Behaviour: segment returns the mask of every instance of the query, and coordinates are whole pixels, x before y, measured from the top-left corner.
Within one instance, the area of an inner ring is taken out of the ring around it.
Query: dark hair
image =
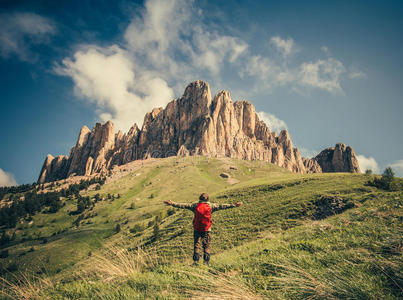
[[[207,202],[209,199],[209,197],[207,193],[203,193],[199,196],[199,200],[205,202]]]

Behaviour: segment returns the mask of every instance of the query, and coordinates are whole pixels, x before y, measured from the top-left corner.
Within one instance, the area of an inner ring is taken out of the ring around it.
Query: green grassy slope
[[[270,164],[226,159],[211,159],[199,157],[171,158],[145,163],[141,169],[87,194],[93,196],[99,192],[106,200],[97,203],[92,210],[86,210],[78,227],[72,224],[77,217],[68,215],[75,207],[74,200],[66,200],[68,204],[55,214],[39,214],[34,216],[32,224],[18,224],[14,244],[8,247],[9,257],[0,260],[3,268],[14,264],[14,275],[23,282],[19,286],[5,285],[3,292],[21,297],[22,293],[53,298],[104,298],[108,299],[209,297],[207,296],[253,299],[257,297],[287,299],[314,298],[318,299],[347,298],[365,299],[398,298],[402,292],[402,191],[388,192],[364,185],[368,179],[365,175],[345,174],[327,174],[297,175]],[[212,260],[210,267],[191,268],[192,242],[191,212],[178,210],[169,215],[162,201],[168,199],[180,202],[195,202],[200,192],[209,192],[212,201],[223,203],[242,201],[243,207],[218,212],[213,215]],[[317,221],[318,206],[317,201],[323,197],[343,199],[346,211]],[[39,279],[22,280],[19,271],[27,270],[41,274]],[[223,171],[240,181],[234,185],[219,176]],[[159,226],[159,238],[153,239],[155,221]],[[121,198],[108,200],[107,195],[120,193]],[[9,272],[2,276],[14,282]],[[114,229],[118,223],[122,230],[117,234]]]
[[[83,193],[92,197],[98,192],[105,201],[97,202],[93,210],[86,210],[83,214],[84,218],[78,227],[72,224],[79,216],[67,214],[76,209],[76,199],[69,200],[65,198],[66,205],[58,212],[54,214],[38,214],[34,216],[32,222],[22,220],[22,224],[18,224],[15,231],[9,229],[9,235],[15,234],[15,240],[9,248],[9,258],[0,261],[3,267],[16,262],[19,270],[32,269],[36,272],[45,264],[49,273],[58,272],[73,265],[78,261],[88,256],[89,251],[93,251],[100,247],[107,242],[113,243],[117,239],[122,237],[131,241],[138,239],[128,231],[138,223],[146,228],[145,235],[153,229],[147,230],[148,224],[156,215],[166,213],[166,207],[162,204],[163,200],[170,199],[181,202],[195,202],[201,192],[206,191],[212,193],[232,187],[227,181],[218,175],[222,172],[226,172],[239,180],[239,184],[265,178],[276,178],[283,175],[294,176],[285,170],[274,165],[225,159],[209,159],[201,157],[191,157],[189,158],[171,158],[143,163],[143,167],[109,184],[104,185],[101,190]],[[119,223],[123,229],[120,235],[114,237],[114,227]],[[115,195],[120,194],[120,199],[108,199],[107,194]],[[238,170],[229,170],[229,166],[236,166]],[[48,242],[43,244],[45,237]],[[134,209],[130,208],[134,203]]]

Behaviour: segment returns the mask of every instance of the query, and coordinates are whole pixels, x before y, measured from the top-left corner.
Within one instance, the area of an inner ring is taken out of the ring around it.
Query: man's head
[[[207,202],[209,201],[209,197],[207,193],[202,193],[199,197],[199,201],[203,202]]]

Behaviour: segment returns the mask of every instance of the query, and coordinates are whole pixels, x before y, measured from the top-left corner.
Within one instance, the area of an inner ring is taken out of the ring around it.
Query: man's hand
[[[167,205],[172,205],[172,201],[170,200],[166,200],[168,201],[163,201],[163,203],[165,203]]]
[[[241,202],[236,202],[235,205],[237,207],[241,206],[243,203]]]

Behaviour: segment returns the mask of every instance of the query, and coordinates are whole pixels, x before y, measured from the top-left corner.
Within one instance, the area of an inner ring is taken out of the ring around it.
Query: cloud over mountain
[[[380,170],[379,169],[378,163],[376,161],[373,157],[366,157],[363,155],[357,155],[357,157],[361,170],[363,173],[367,170],[371,170],[375,173],[379,173]]]
[[[168,100],[173,98],[173,94],[172,90],[163,79],[145,72],[135,74],[133,62],[125,51],[118,47],[103,48],[92,46],[76,52],[72,59],[68,58],[64,59],[62,65],[55,68],[57,74],[69,76],[73,79],[75,86],[75,91],[79,96],[83,97],[96,105],[98,115],[102,121],[112,120],[118,128],[126,130],[132,125],[134,121],[141,125],[144,116],[151,108],[165,105]]]
[[[262,111],[258,112],[257,113],[257,114],[261,120],[265,122],[271,130],[277,133],[278,134],[281,130],[286,129],[288,129],[286,123],[282,120],[278,118],[275,115]]]
[[[324,59],[319,58],[310,62],[297,63],[289,57],[300,48],[291,37],[285,38],[274,36],[269,40],[276,52],[258,53],[243,39],[233,34],[225,34],[207,22],[202,11],[192,1],[176,0],[170,1],[148,0],[141,11],[134,16],[124,32],[122,41],[118,44],[102,47],[98,45],[88,45],[78,51],[71,57],[66,58],[54,68],[58,74],[71,77],[74,83],[76,94],[96,105],[96,112],[101,120],[112,119],[118,128],[126,130],[135,122],[141,125],[144,113],[157,106],[163,106],[182,90],[184,83],[197,79],[207,80],[216,86],[237,90],[229,77],[234,77],[243,83],[242,89],[252,91],[267,90],[287,85],[294,91],[322,90],[331,93],[343,93],[341,78],[346,75],[344,63],[332,57]],[[275,126],[285,126],[277,122]]]

